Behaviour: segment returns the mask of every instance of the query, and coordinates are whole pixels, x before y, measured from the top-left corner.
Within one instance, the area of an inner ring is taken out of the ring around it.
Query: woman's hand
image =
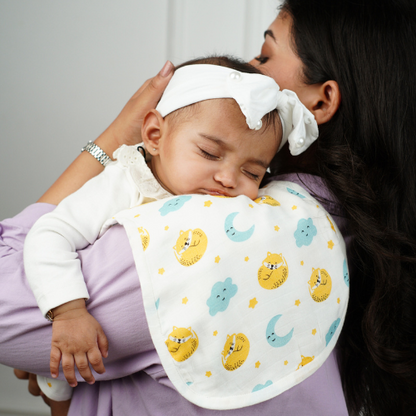
[[[112,124],[95,140],[95,143],[104,150],[107,155],[112,156],[114,151],[123,144],[130,145],[141,142],[141,132],[142,122],[144,117],[148,111],[155,108],[171,78],[173,74],[174,68],[173,64],[168,60],[159,74],[145,82],[143,86],[135,93]],[[53,184],[41,197],[37,202],[49,203],[56,205],[60,203],[63,199],[77,190],[87,181],[102,172],[103,167],[96,159],[86,152],[82,152]]]
[[[97,373],[102,374],[105,370],[102,357],[108,357],[108,341],[101,327],[94,317],[87,312],[84,299],[79,299],[67,303],[59,307],[54,309],[54,320],[52,328],[52,342],[50,358],[50,367],[52,378],[56,378],[59,373],[59,364],[62,358],[62,368],[66,379],[71,387],[75,387],[77,383],[74,366],[76,365],[80,374],[89,384],[93,384],[95,380],[90,368],[90,365]]]
[[[48,397],[43,393],[39,387],[36,374],[30,373],[29,372],[17,369],[14,369],[14,373],[17,378],[21,380],[28,380],[28,390],[31,395],[36,396],[36,397],[41,396],[44,402],[49,406],[50,406],[50,401]]]
[[[138,91],[134,94],[114,121],[102,134],[95,142],[98,145],[110,156],[119,147],[123,144],[129,145],[133,145],[141,142],[141,131],[143,120],[148,111],[155,108],[173,74],[173,64],[168,60],[158,75],[146,81]]]

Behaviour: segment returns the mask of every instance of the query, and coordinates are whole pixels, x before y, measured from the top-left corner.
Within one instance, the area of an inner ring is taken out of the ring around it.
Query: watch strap
[[[111,158],[97,145],[93,142],[89,141],[86,146],[84,146],[81,150],[81,152],[87,151],[89,153],[98,161],[105,167],[111,160]]]

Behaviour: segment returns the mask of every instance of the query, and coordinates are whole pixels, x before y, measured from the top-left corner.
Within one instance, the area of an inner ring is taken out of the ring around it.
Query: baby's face
[[[234,197],[240,195],[245,195],[253,199],[257,197],[259,186],[268,166],[280,145],[281,131],[280,119],[276,124],[276,128],[263,126],[260,130],[250,130],[238,105],[231,99],[215,99],[200,102],[190,117],[183,120],[178,120],[173,129],[169,122],[169,118],[165,118],[165,131],[159,142],[159,154],[152,162],[152,168],[156,177],[167,190],[174,194],[201,194],[218,195]]]

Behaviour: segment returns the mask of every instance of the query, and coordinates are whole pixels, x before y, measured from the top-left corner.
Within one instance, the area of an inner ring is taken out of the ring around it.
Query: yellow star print
[[[276,225],[274,228],[275,231],[279,231],[281,229]]]
[[[288,361],[286,359],[284,362],[285,367],[288,363]]]
[[[253,308],[254,309],[255,307],[258,303],[259,302],[255,299],[257,298],[254,298],[250,300],[249,304],[249,308]]]
[[[182,300],[182,304],[187,304],[188,300],[187,296],[186,298],[185,296]]]
[[[214,331],[213,334],[213,336],[217,336],[218,335],[218,331]]]
[[[294,205],[292,208],[292,210],[296,210],[297,208],[298,207]]]
[[[165,228],[163,229],[168,230],[169,228],[169,226],[165,226]]]
[[[161,268],[158,270],[158,274],[159,274],[163,275],[165,271],[163,268]]]
[[[215,263],[219,263],[220,261],[220,256],[217,256],[215,259]]]
[[[255,368],[259,368],[261,364],[258,360],[255,364]]]
[[[331,239],[328,243],[328,248],[332,250],[334,246],[334,244],[332,240]]]
[[[209,199],[208,201],[205,201],[204,206],[205,207],[209,207],[213,204],[212,203]]]
[[[295,303],[296,306],[299,306],[301,302],[299,301],[301,300],[296,300]]]
[[[304,265],[304,261],[302,261],[299,263],[303,266]]]
[[[317,331],[318,330],[314,329],[312,331],[312,335],[316,335]]]
[[[340,298],[338,298],[337,301],[338,304],[340,304]]]
[[[205,375],[207,376],[205,377],[211,377],[212,375],[213,374],[209,371],[207,371]]]
[[[253,205],[251,204],[248,205],[250,206],[248,207],[253,208]]]
[[[245,261],[248,262],[249,261],[249,257],[247,257],[249,256],[245,257]]]

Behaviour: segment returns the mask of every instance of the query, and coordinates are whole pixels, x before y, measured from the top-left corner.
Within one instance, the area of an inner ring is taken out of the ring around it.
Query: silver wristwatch
[[[91,141],[89,141],[86,146],[84,146],[81,150],[81,152],[87,151],[89,153],[96,159],[105,167],[111,160],[111,159],[101,148]]]

